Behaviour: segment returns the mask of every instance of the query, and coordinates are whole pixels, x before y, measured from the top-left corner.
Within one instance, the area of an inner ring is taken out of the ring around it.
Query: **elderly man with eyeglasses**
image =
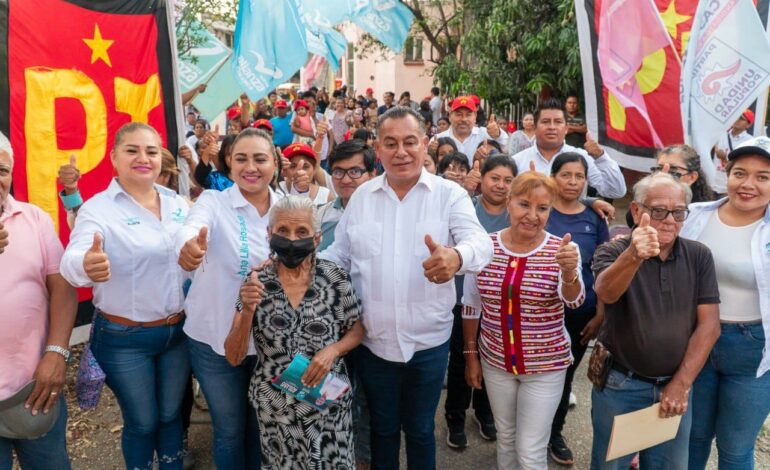
[[[640,452],[640,465],[645,468],[686,469],[692,414],[689,410],[691,386],[705,362],[720,333],[719,314],[719,295],[713,259],[710,250],[701,243],[679,237],[680,230],[689,213],[687,208],[692,196],[690,187],[666,173],[660,172],[643,178],[636,184],[631,209],[636,226],[630,237],[607,243],[596,250],[592,267],[596,276],[595,289],[597,296],[605,305],[605,319],[594,354],[606,348],[612,358],[608,361],[591,360],[592,366],[601,362],[607,370],[604,382],[595,379],[592,394],[592,416],[593,430],[592,469],[628,469],[633,455],[605,462],[615,416],[639,410],[659,403],[661,418],[682,417],[676,438]]]

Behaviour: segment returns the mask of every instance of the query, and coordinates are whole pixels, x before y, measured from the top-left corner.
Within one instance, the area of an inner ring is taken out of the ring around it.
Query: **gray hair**
[[[14,165],[14,158],[13,149],[11,144],[9,140],[4,133],[0,132],[0,152],[5,152],[9,155],[11,167],[12,169]]]
[[[685,199],[685,203],[689,205],[692,199],[692,191],[690,186],[679,181],[672,176],[666,173],[658,172],[645,177],[635,184],[633,188],[633,201],[639,204],[644,204],[647,198],[648,192],[654,187],[667,185],[681,190]]]
[[[269,229],[273,227],[280,213],[288,212],[298,210],[310,211],[311,215],[313,231],[317,233],[321,231],[321,223],[317,208],[310,198],[293,195],[287,195],[273,204],[270,210],[268,226]]]
[[[422,116],[410,107],[402,106],[394,106],[378,117],[376,130],[379,137],[383,123],[390,119],[403,119],[412,116],[416,121],[424,134],[426,131],[426,123]]]

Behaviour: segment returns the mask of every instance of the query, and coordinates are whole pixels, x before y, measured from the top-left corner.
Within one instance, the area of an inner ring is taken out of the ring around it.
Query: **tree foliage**
[[[581,91],[581,68],[573,0],[400,0],[416,15],[412,33],[422,35],[432,47],[425,60],[436,65],[433,71],[434,81],[452,95],[472,91],[502,108],[510,104],[534,105],[538,98],[552,93],[560,96]],[[362,56],[374,53],[386,56],[384,47],[369,35],[364,35],[357,45],[357,53]]]
[[[201,23],[205,29],[212,30],[213,23],[220,22],[229,26],[234,26],[236,21],[238,6],[238,0],[177,0],[174,4],[174,9],[176,28],[177,51],[180,57],[185,55],[191,50],[205,43],[205,36],[191,26],[195,20]],[[194,56],[191,60],[195,61]]]

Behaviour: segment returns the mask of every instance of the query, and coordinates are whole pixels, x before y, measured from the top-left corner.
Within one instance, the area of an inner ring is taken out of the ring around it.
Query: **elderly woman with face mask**
[[[312,359],[302,378],[303,384],[312,387],[319,385],[330,371],[350,385],[345,362],[339,359],[357,346],[363,338],[363,328],[359,320],[360,306],[348,274],[332,262],[315,258],[315,251],[320,241],[320,225],[313,202],[306,198],[287,196],[271,208],[268,230],[272,264],[258,272],[252,272],[242,287],[232,328],[225,345],[226,355],[231,364],[237,364],[245,357],[251,335],[257,352],[257,362],[251,381],[249,394],[252,404],[258,411],[263,464],[267,468],[306,468],[310,469],[354,468],[354,460],[351,412],[352,393],[347,392],[323,412],[274,387],[272,383],[274,378],[284,372],[295,357],[301,355]]]

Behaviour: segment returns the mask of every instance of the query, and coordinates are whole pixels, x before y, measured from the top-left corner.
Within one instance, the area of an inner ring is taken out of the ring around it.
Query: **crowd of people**
[[[720,469],[752,469],[755,442],[770,406],[770,138],[737,138],[754,116],[744,113],[726,150],[717,145],[714,158],[724,163],[724,188],[708,186],[695,151],[683,143],[660,149],[650,174],[634,184],[626,229],[611,239],[612,200],[626,196],[626,181],[617,162],[588,134],[575,97],[545,100],[522,118],[521,129],[482,111],[477,96],[444,97],[437,87],[420,103],[387,91],[379,103],[370,88],[363,95],[312,89],[288,100],[273,93],[254,103],[245,94],[228,110],[225,136],[189,108],[186,139],[175,160],[154,128],[142,123],[125,124],[114,136],[110,159],[116,175],[105,190],[83,202],[76,156],[60,169],[61,199],[73,231],[64,247],[48,215],[10,194],[14,161],[10,141],[0,138],[0,282],[5,296],[0,335],[0,468],[11,468],[14,452],[22,469],[70,469],[66,443],[67,406],[63,396],[70,337],[78,305],[75,287],[93,288],[92,336],[87,346],[119,404],[123,420],[121,447],[126,469],[181,469],[186,464],[192,376],[199,383],[212,419],[214,461],[218,469],[398,469],[403,438],[408,469],[436,469],[435,415],[445,383],[446,445],[458,450],[467,446],[465,419],[470,405],[482,439],[495,441],[498,469],[546,469],[548,457],[567,466],[575,461],[563,431],[576,370],[587,351],[591,383],[592,469],[628,469],[636,458],[643,469],[704,469],[715,437]],[[681,418],[676,439],[606,462],[614,417],[658,404],[661,419]],[[323,386],[332,375],[349,389],[324,409],[273,385],[299,355],[309,359],[300,383],[309,389]]]

